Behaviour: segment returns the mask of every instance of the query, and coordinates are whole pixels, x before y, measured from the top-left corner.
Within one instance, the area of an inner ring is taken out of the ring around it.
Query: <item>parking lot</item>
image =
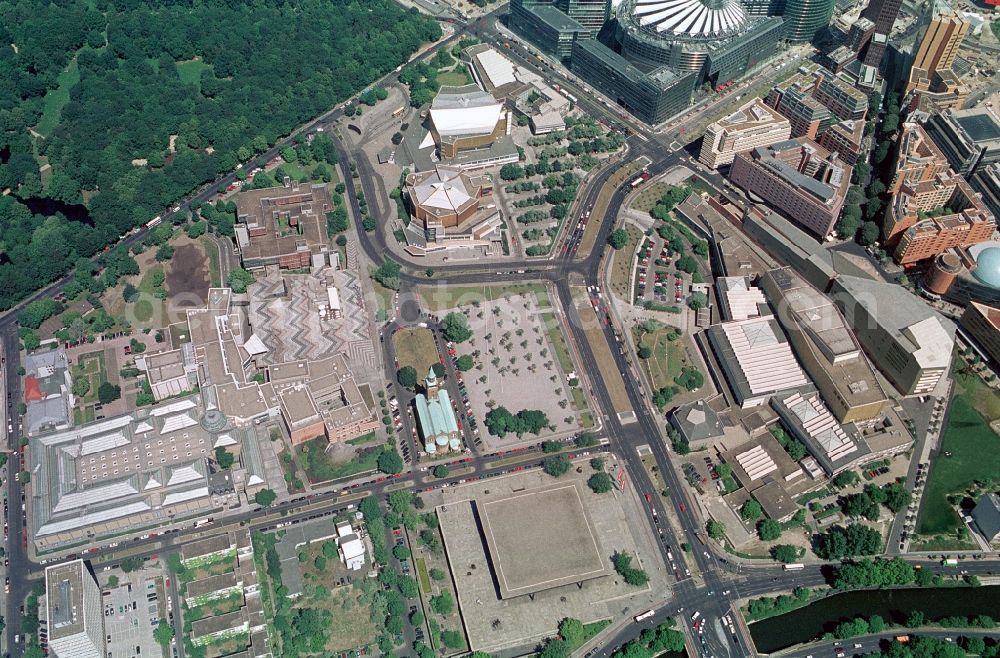
[[[163,588],[158,579],[137,579],[136,585],[126,581],[116,587],[104,591],[102,597],[107,645],[107,658],[160,658],[162,651],[160,646],[153,637],[153,631],[159,621],[164,610],[164,597]]]

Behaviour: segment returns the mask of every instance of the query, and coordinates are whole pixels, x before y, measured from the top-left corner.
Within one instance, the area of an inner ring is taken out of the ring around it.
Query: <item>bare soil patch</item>
[[[183,293],[205,299],[209,288],[209,276],[206,257],[201,244],[197,242],[190,242],[177,246],[170,266],[167,270],[166,281],[168,292],[172,297]]]

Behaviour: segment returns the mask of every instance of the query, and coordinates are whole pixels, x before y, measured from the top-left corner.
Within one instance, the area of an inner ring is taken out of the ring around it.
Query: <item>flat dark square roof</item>
[[[489,553],[493,561],[502,598],[510,598],[606,575],[609,561],[601,549],[577,487],[571,484],[521,492],[506,498],[477,503]]]
[[[956,120],[965,132],[976,142],[983,142],[996,140],[1000,139],[1000,124],[991,116],[987,113],[956,117]]]

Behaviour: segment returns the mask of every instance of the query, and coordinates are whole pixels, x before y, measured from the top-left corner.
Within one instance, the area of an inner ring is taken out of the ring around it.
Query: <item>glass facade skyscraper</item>
[[[796,43],[807,42],[813,39],[819,30],[829,25],[833,12],[835,0],[786,0],[784,13],[785,39],[790,42]]]
[[[555,0],[555,6],[582,25],[592,30],[595,35],[609,19],[610,13],[611,0]]]

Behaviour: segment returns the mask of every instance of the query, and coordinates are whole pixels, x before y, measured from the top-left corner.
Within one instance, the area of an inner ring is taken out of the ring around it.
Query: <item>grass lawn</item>
[[[611,623],[611,620],[600,620],[595,622],[584,624],[584,639],[579,646],[583,646],[588,641],[599,633]]]
[[[992,20],[990,24],[991,29],[996,38],[1000,41],[1000,21],[996,20]]]
[[[962,523],[946,499],[947,495],[961,492],[977,481],[996,480],[1000,475],[1000,438],[989,428],[989,420],[982,413],[997,403],[995,394],[976,377],[955,372],[956,386],[942,438],[940,452],[932,467],[923,501],[918,532],[927,535],[954,532]]]
[[[375,440],[376,436],[375,432],[370,432],[360,436],[346,441],[346,443],[353,445],[358,445],[366,443]]]
[[[961,540],[954,537],[940,536],[929,539],[914,541],[909,545],[909,550],[913,552],[920,552],[951,551],[974,550],[978,547],[972,538],[965,540]]]
[[[431,590],[431,584],[428,571],[426,564],[426,560],[423,558],[418,558],[416,561],[416,568],[418,576],[418,580],[420,587],[422,593],[429,593]]]
[[[394,348],[399,364],[399,368],[410,366],[416,369],[418,380],[423,380],[431,366],[439,361],[439,354],[431,330],[420,328],[409,328],[397,331],[392,337]]]
[[[211,68],[211,66],[200,59],[196,57],[194,59],[176,63],[176,67],[178,76],[184,84],[194,84],[200,90],[200,79],[202,71],[207,68]]]
[[[207,236],[202,236],[201,241],[204,252],[207,258],[211,285],[213,287],[221,287],[221,272],[219,258],[218,246]]]
[[[382,450],[382,446],[360,449],[354,458],[345,462],[334,462],[322,448],[325,439],[319,438],[299,445],[296,449],[299,451],[299,462],[311,482],[322,482],[349,477],[360,473],[372,471],[376,469],[378,457]],[[309,448],[310,459],[305,457],[305,453]],[[318,446],[309,445],[318,442]]]
[[[654,355],[644,361],[645,366],[650,375],[655,389],[674,384],[674,378],[678,376],[684,366],[689,365],[680,338],[672,342],[667,339],[668,329],[664,328],[651,333],[644,334],[640,344],[652,347]]]
[[[80,75],[77,61],[75,56],[66,69],[57,77],[58,87],[47,92],[43,100],[43,112],[34,130],[47,137],[60,121],[60,115],[63,108],[70,100],[70,90],[80,79]]]
[[[152,281],[152,274],[157,271],[164,272],[164,266],[157,264],[144,272],[137,288],[144,295],[134,305],[133,313],[135,318],[139,323],[143,324],[166,317],[166,302],[157,297],[157,290]]]
[[[74,424],[79,425],[92,422],[96,419],[96,411],[92,405],[89,405],[83,408],[78,407],[74,408]]]
[[[610,280],[611,289],[621,298],[629,303],[633,303],[633,291],[629,289],[629,283],[633,262],[633,255],[643,233],[638,227],[626,223],[624,227],[628,235],[626,245],[615,253]]]
[[[451,71],[441,73],[436,77],[441,86],[459,86],[469,84],[473,82],[472,78],[469,75],[464,64],[460,64]]]
[[[638,194],[630,205],[633,208],[648,213],[656,204],[663,195],[673,186],[659,180],[651,185],[645,186]]]

